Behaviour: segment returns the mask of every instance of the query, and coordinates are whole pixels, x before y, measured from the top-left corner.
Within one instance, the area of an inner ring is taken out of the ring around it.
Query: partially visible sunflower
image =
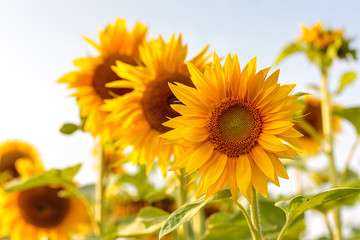
[[[26,177],[39,172],[43,171],[43,167],[41,162],[39,159],[39,155],[37,151],[33,146],[28,143],[22,141],[14,140],[12,141],[7,141],[1,144],[0,145],[0,177],[0,182],[8,181],[20,177]]]
[[[134,66],[138,66],[140,64],[138,47],[145,41],[147,31],[147,27],[141,23],[137,23],[131,32],[127,30],[125,19],[118,19],[114,25],[109,24],[104,31],[99,32],[100,43],[98,44],[88,38],[84,38],[99,52],[99,56],[74,59],[74,64],[79,70],[68,73],[58,80],[59,83],[67,83],[69,87],[76,90],[73,96],[77,98],[77,103],[80,107],[80,115],[85,118],[84,130],[91,132],[93,136],[102,136],[102,139],[105,143],[111,139],[111,133],[108,125],[104,123],[106,113],[100,109],[105,99],[110,99],[117,95],[124,95],[132,90],[128,88],[119,89],[117,88],[109,88],[104,85],[109,82],[120,79],[113,71],[111,67],[118,60],[120,60]]]
[[[172,144],[164,144],[163,139],[157,137],[170,129],[162,125],[169,117],[174,117],[179,114],[169,106],[177,100],[170,90],[168,83],[180,82],[188,86],[193,86],[188,70],[186,69],[185,60],[187,56],[187,45],[183,45],[180,34],[177,40],[174,33],[169,42],[165,42],[161,37],[158,39],[140,46],[140,58],[145,66],[135,66],[119,61],[113,69],[121,78],[127,80],[115,81],[106,86],[123,89],[133,89],[133,91],[125,95],[105,101],[104,110],[110,112],[107,118],[109,122],[115,126],[113,130],[118,138],[117,145],[133,146],[133,150],[128,159],[135,164],[146,164],[146,170],[149,172],[156,158],[163,175],[165,176],[172,154],[176,159],[179,155],[180,147]],[[208,47],[205,47],[199,54],[190,61],[199,69],[203,70],[209,56],[205,56]]]
[[[193,82],[196,88],[186,86],[181,83],[170,84],[171,89],[177,99],[183,103],[171,105],[181,115],[170,120],[163,125],[174,129],[162,135],[169,143],[185,145],[186,149],[181,159],[176,159],[170,170],[185,168],[186,173],[197,172],[194,179],[200,177],[197,193],[197,197],[205,193],[207,198],[227,186],[229,187],[235,202],[238,197],[238,188],[250,203],[251,201],[253,188],[265,197],[268,193],[267,182],[268,180],[279,186],[278,176],[288,180],[288,174],[279,158],[291,158],[299,154],[294,150],[301,147],[296,138],[303,135],[294,129],[292,115],[303,106],[294,103],[298,96],[289,96],[296,85],[281,85],[277,83],[279,71],[276,71],[267,78],[267,74],[270,68],[264,69],[256,73],[256,58],[252,59],[241,72],[237,55],[227,57],[223,68],[215,53],[211,67],[206,67],[204,74],[191,63],[187,64]]]
[[[340,30],[330,31],[332,30],[324,30],[322,26],[321,22],[319,22],[310,28],[309,28],[302,24],[300,26],[302,31],[302,35],[299,39],[299,41],[305,42],[311,44],[312,44],[320,49],[324,49],[335,42],[337,38],[343,38],[343,32]]]
[[[53,240],[71,240],[71,233],[79,233],[89,230],[90,223],[85,209],[81,201],[75,198],[62,198],[57,195],[63,189],[58,187],[43,186],[16,192],[2,193],[0,200],[0,210],[1,214],[0,223],[0,238],[10,234],[12,240],[38,240],[47,237]]]
[[[294,128],[303,134],[303,136],[299,138],[299,140],[304,149],[304,152],[309,155],[316,154],[320,149],[320,144],[319,140],[324,138],[322,121],[322,117],[321,104],[320,100],[310,96],[307,96],[303,98],[305,105],[304,109],[301,109],[299,113],[302,117],[300,122],[296,122]],[[334,132],[338,132],[340,129],[340,121],[338,117],[334,116],[332,118],[332,125]],[[316,132],[312,133],[315,134],[320,138],[316,140],[316,136],[313,136],[309,130],[306,130],[306,127],[301,125],[301,121],[303,121],[308,125],[312,127],[311,131],[312,130]],[[341,106],[334,106],[335,109]]]

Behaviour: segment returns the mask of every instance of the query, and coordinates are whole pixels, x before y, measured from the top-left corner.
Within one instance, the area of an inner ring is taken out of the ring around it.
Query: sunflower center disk
[[[69,199],[62,198],[58,197],[58,193],[61,189],[59,188],[55,189],[47,187],[39,187],[35,188],[29,189],[20,193],[18,202],[21,214],[28,223],[38,227],[46,228],[58,226],[63,220],[68,213],[70,206]]]
[[[121,88],[109,88],[105,87],[105,84],[116,80],[120,80],[120,78],[111,68],[111,66],[115,65],[116,61],[119,60],[126,63],[134,66],[138,65],[135,58],[128,55],[114,54],[105,59],[103,63],[97,66],[94,72],[92,81],[92,85],[98,95],[103,99],[110,99],[114,97],[109,93],[112,92],[120,96],[131,91],[133,89]]]
[[[248,153],[256,144],[262,128],[262,121],[258,110],[245,102],[240,100],[234,100],[230,99],[213,108],[209,123],[207,128],[210,134],[209,137],[210,141],[216,145],[215,149],[230,157],[239,157],[240,155]]]
[[[173,118],[180,115],[170,107],[170,104],[177,103],[180,101],[173,95],[167,83],[179,82],[188,86],[194,86],[191,81],[189,77],[185,75],[177,73],[172,73],[170,74],[164,74],[159,77],[155,80],[150,82],[147,87],[143,94],[141,101],[141,103],[145,118],[151,127],[153,129],[158,131],[162,133],[166,132],[170,130],[170,128],[164,126],[161,124],[165,122],[169,119],[167,117]]]
[[[20,158],[26,157],[28,157],[23,154],[19,152],[10,152],[6,154],[0,159],[0,173],[2,173],[6,171],[8,171],[11,176],[15,178],[19,176],[19,174],[16,169],[15,166],[15,161]]]

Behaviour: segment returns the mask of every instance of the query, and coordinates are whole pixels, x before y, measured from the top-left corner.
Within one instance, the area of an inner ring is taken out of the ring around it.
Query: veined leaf
[[[231,214],[223,213],[217,213],[209,217],[208,223],[207,230],[204,237],[204,240],[223,240],[225,235],[227,240],[241,240],[239,239],[247,240],[252,238],[252,236],[246,220],[243,215],[241,211]]]
[[[203,239],[206,240],[223,240],[225,235],[227,240],[248,240],[252,239],[251,233],[246,220],[241,210],[234,213],[225,213],[221,212],[211,215],[208,221],[207,230]],[[272,240],[276,240],[282,228],[286,221],[286,216],[282,210],[274,205],[274,201],[260,197],[259,200],[260,215],[263,234],[265,239]],[[304,215],[301,215],[290,225],[284,239],[294,240],[299,238],[300,234],[305,230]]]
[[[360,107],[353,107],[349,108],[346,108],[338,110],[333,110],[333,113],[349,121],[355,128],[358,135],[360,135]]]
[[[348,72],[343,74],[340,80],[340,85],[336,93],[338,94],[348,85],[354,82],[354,81],[357,77],[357,76],[356,72]]]
[[[299,216],[306,211],[310,209],[316,209],[325,213],[335,206],[341,205],[343,201],[354,196],[356,194],[360,194],[360,188],[334,188],[318,194],[305,197],[303,196],[297,196],[288,201],[281,201],[276,203],[275,205],[280,208],[284,211],[287,217],[287,221],[293,221]]]
[[[204,201],[205,196],[204,195],[199,198],[191,203],[186,204],[182,206],[171,214],[161,229],[159,235],[160,239],[167,234],[173,231],[183,224],[184,223],[188,221],[203,207],[208,203],[214,201],[222,199],[231,197],[231,195],[230,190],[226,189],[225,189],[218,192],[206,200]]]
[[[298,42],[294,42],[286,46],[282,51],[277,58],[275,62],[275,64],[277,64],[287,57],[292,54],[303,50],[303,49],[302,45]]]
[[[60,128],[60,132],[67,135],[73,134],[74,132],[80,129],[81,128],[77,125],[72,123],[66,123]]]
[[[120,223],[112,233],[108,234],[108,239],[113,239],[120,237],[135,237],[133,238],[149,235],[155,233],[160,230],[169,215],[169,213],[161,209],[153,207],[144,207],[138,214],[134,216],[130,216],[120,222]]]
[[[74,166],[63,169],[52,169],[48,171],[31,177],[27,179],[21,179],[15,180],[9,183],[4,189],[6,191],[19,191],[31,188],[36,187],[52,184],[65,185],[73,185],[73,177],[77,174],[81,167],[81,164],[79,164]]]

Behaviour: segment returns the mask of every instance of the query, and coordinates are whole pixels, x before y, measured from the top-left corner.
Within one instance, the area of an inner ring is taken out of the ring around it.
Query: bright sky
[[[80,162],[85,163],[78,177],[79,181],[84,183],[93,181],[94,177],[93,169],[94,165],[91,153],[93,142],[89,134],[77,133],[71,136],[61,135],[58,130],[63,123],[70,122],[79,123],[78,109],[73,98],[69,98],[70,91],[63,85],[57,84],[56,80],[69,71],[74,70],[71,60],[89,54],[94,50],[80,37],[84,35],[97,40],[98,30],[111,23],[118,17],[127,19],[130,29],[138,19],[150,27],[148,36],[156,38],[160,34],[168,40],[172,33],[182,33],[184,42],[188,43],[189,54],[191,58],[206,45],[210,43],[210,50],[217,52],[219,56],[225,56],[229,53],[237,53],[242,67],[253,57],[258,56],[258,69],[271,66],[280,50],[296,36],[300,34],[299,23],[311,25],[320,20],[327,26],[345,29],[345,35],[356,38],[352,46],[359,50],[360,27],[359,1],[340,1],[336,0],[318,1],[282,1],[278,0],[268,1],[264,0],[244,1],[172,1],[168,0],[138,1],[111,1],[67,0],[59,1],[37,0],[32,1],[0,0],[0,140],[17,139],[28,141],[38,148],[47,168],[69,166]],[[284,83],[297,83],[296,91],[307,91],[306,85],[319,81],[319,74],[314,66],[309,64],[303,55],[295,55],[273,69],[281,68],[280,81]],[[350,63],[336,63],[330,74],[331,88],[336,89],[341,74],[346,71],[355,70],[360,74],[358,61]],[[360,105],[360,80],[350,88],[345,89],[341,97],[334,100],[343,105]],[[348,149],[354,138],[351,126],[345,123],[343,127],[345,133],[337,138],[338,144],[337,156],[342,156]],[[357,150],[352,167],[359,169],[359,152]],[[284,182],[281,190],[292,189],[294,183],[290,181]]]

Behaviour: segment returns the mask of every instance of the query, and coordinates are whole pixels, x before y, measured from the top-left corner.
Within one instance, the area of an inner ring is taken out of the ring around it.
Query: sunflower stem
[[[247,211],[239,202],[236,202],[234,203],[238,206],[240,210],[243,214],[247,222],[252,235],[254,239],[256,239],[257,233],[257,231],[253,224],[250,216]],[[229,199],[229,201],[230,201],[232,202],[233,201]]]
[[[324,150],[328,157],[329,161],[329,166],[330,170],[329,175],[330,181],[333,187],[337,187],[337,174],[333,150],[333,133],[331,121],[332,117],[332,110],[331,97],[328,90],[328,69],[323,67],[322,72],[321,97],[321,109],[323,128],[325,139],[324,144]],[[342,240],[341,227],[341,223],[340,208],[336,207],[333,211],[334,215],[335,225],[335,230],[333,233],[333,240]]]
[[[356,148],[360,141],[360,135],[357,135],[357,136],[352,146],[351,146],[350,150],[346,159],[345,165],[345,169],[342,177],[342,182],[345,182],[348,174],[349,172],[349,168],[351,160],[354,154]]]
[[[89,216],[91,223],[94,228],[97,228],[97,225],[95,219],[94,209],[92,205],[90,203],[87,198],[83,193],[83,192],[78,189],[80,188],[78,188],[72,184],[65,184],[66,188],[72,192],[84,205]]]
[[[187,189],[186,187],[187,183],[185,175],[185,170],[183,169],[182,168],[180,174],[177,174],[179,182],[179,196],[178,203],[179,207],[180,207],[186,203],[187,197]],[[180,230],[179,228],[178,235],[180,240],[184,240],[187,239],[187,234],[188,232],[187,225],[188,224],[184,223],[181,228]]]
[[[323,214],[323,217],[327,228],[329,233],[329,236],[330,240],[334,239],[332,237],[332,229],[329,221],[326,214]]]
[[[277,239],[278,240],[282,240],[284,237],[287,230],[290,225],[291,221],[289,221],[287,220],[280,233]]]
[[[260,215],[258,199],[258,194],[254,188],[252,190],[251,213],[251,217],[253,225],[255,229],[255,236],[252,237],[256,240],[261,240],[262,238],[262,231],[260,221]]]
[[[104,215],[104,176],[105,160],[105,156],[103,147],[99,147],[99,156],[97,157],[98,163],[98,172],[97,170],[98,178],[95,187],[96,196],[95,207],[95,220],[97,224],[96,233],[97,235],[102,236],[104,231],[104,223],[103,219]]]

